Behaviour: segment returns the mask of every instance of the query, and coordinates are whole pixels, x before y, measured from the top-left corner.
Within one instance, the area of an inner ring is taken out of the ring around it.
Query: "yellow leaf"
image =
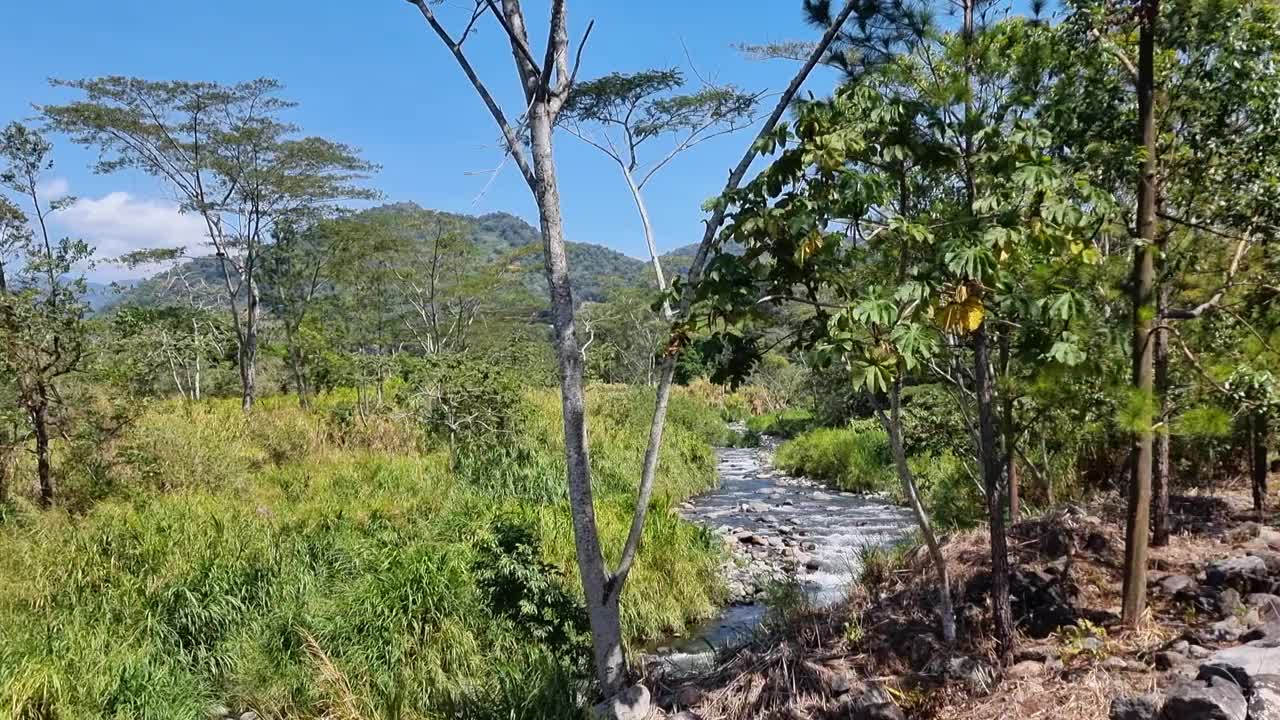
[[[823,243],[823,234],[815,227],[806,237],[799,249],[798,256],[798,261],[803,264],[807,258],[811,256],[821,248]]]
[[[966,299],[960,302],[945,303],[939,308],[938,322],[944,331],[956,334],[965,334],[973,332],[982,324],[985,313],[985,309],[980,298],[975,295],[969,295]]]

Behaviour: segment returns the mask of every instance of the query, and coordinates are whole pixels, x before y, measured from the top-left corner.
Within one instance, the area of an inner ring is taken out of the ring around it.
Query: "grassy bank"
[[[892,463],[887,434],[875,420],[856,420],[841,428],[818,428],[804,432],[779,446],[774,460],[778,467],[790,473],[810,476],[827,482],[840,489],[853,492],[886,492],[899,502],[903,501],[902,489]],[[926,451],[909,454],[908,463],[916,477],[923,501],[936,523],[944,527],[967,527],[975,523],[982,513],[982,499],[964,461],[948,450]]]
[[[407,420],[391,416],[352,419],[340,395],[304,412],[287,399],[265,401],[247,421],[232,401],[158,405],[103,452],[103,466],[68,474],[66,508],[42,513],[22,506],[3,516],[0,532],[0,716],[23,718],[205,718],[211,707],[257,710],[263,717],[420,718],[451,717],[567,717],[574,703],[571,681],[580,669],[582,644],[571,530],[563,489],[558,398],[548,391],[525,392],[519,427],[500,441],[451,453],[438,442],[424,441]],[[719,597],[716,545],[709,536],[666,512],[671,504],[714,483],[714,459],[708,443],[723,431],[714,409],[680,396],[674,402],[646,541],[623,600],[626,630],[632,639],[648,638],[710,613]],[[593,465],[597,474],[597,506],[605,547],[616,553],[626,533],[652,399],[645,389],[596,388],[591,391]]]

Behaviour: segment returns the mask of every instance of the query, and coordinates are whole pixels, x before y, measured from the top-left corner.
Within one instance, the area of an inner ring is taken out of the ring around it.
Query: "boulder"
[[[1280,620],[1272,620],[1253,629],[1241,636],[1241,641],[1247,643],[1265,640],[1280,640]]]
[[[1209,657],[1202,666],[1202,672],[1205,666],[1224,668],[1239,682],[1246,685],[1249,679],[1256,676],[1275,673],[1280,667],[1280,640],[1260,640],[1218,651]]]
[[[1239,686],[1232,682],[1219,677],[1213,677],[1208,680],[1197,680],[1182,684],[1171,691],[1166,697],[1161,709],[1160,720],[1247,720],[1247,702]]]
[[[1248,714],[1249,720],[1280,720],[1280,674],[1268,674],[1254,677],[1248,703]],[[1280,672],[1279,667],[1276,672]]]
[[[1265,622],[1280,621],[1280,596],[1268,593],[1252,593],[1244,597],[1244,605],[1251,610],[1256,610],[1261,621]]]
[[[1263,550],[1256,549],[1248,551],[1248,555],[1252,557],[1257,557],[1263,561],[1270,575],[1280,575],[1280,552],[1268,549]]]
[[[1193,593],[1197,588],[1197,582],[1192,578],[1185,575],[1169,575],[1157,581],[1157,585],[1165,595],[1173,596],[1185,593]]]
[[[1158,709],[1157,699],[1151,696],[1124,696],[1113,699],[1109,713],[1109,720],[1154,720]]]
[[[653,713],[650,694],[649,690],[642,684],[638,684],[595,706],[592,710],[592,720],[647,720]]]
[[[1271,585],[1265,560],[1256,556],[1238,556],[1215,561],[1209,564],[1206,570],[1206,583],[1215,587],[1231,587],[1243,593],[1267,591]]]

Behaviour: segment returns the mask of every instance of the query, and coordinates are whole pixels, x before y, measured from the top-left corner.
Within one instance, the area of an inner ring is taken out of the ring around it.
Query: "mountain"
[[[433,218],[446,218],[457,222],[469,235],[468,239],[491,260],[506,255],[513,255],[521,284],[538,298],[546,298],[546,286],[541,249],[541,233],[526,221],[509,213],[497,212],[475,216],[428,210],[413,203],[394,203],[362,211],[361,216],[379,219],[426,221],[421,224],[427,228]],[[99,308],[123,305],[148,306],[180,302],[193,292],[204,305],[216,306],[222,303],[224,284],[220,263],[213,255],[194,259],[134,284],[115,297],[105,297]],[[606,299],[610,288],[618,286],[639,286],[651,282],[647,262],[600,245],[570,242],[567,249],[576,298],[580,301],[600,301]],[[421,240],[427,240],[424,230]]]

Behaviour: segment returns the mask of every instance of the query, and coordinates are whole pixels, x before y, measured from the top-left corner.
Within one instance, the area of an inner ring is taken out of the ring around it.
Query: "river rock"
[[[593,720],[648,720],[652,713],[651,699],[649,690],[642,684],[638,684],[595,706],[592,710]]]
[[[1268,593],[1252,593],[1244,597],[1244,603],[1246,607],[1257,611],[1261,622],[1280,621],[1280,596]]]
[[[1252,629],[1240,637],[1241,641],[1247,643],[1263,640],[1280,640],[1280,620],[1272,620]]]
[[[1248,714],[1249,720],[1280,720],[1280,674],[1271,674],[1254,677],[1248,704]]]
[[[1275,551],[1268,549],[1264,550],[1254,549],[1248,552],[1249,556],[1258,558],[1262,560],[1266,567],[1268,574],[1273,575],[1280,575],[1280,552]]]
[[[1217,676],[1206,681],[1198,680],[1185,683],[1172,690],[1166,697],[1161,710],[1160,720],[1247,720],[1247,703],[1239,685]]]
[[[1158,709],[1158,699],[1151,696],[1124,696],[1113,699],[1109,712],[1109,720],[1154,720]]]
[[[1197,582],[1192,578],[1185,575],[1169,575],[1156,582],[1157,586],[1166,594],[1170,596],[1194,592],[1197,588]]]
[[[1206,582],[1213,587],[1232,587],[1243,593],[1267,591],[1270,587],[1267,567],[1264,559],[1254,556],[1242,556],[1213,561],[1206,570]]]
[[[1033,660],[1026,660],[1017,663],[1008,669],[1006,672],[1007,677],[1014,679],[1025,679],[1038,676],[1044,673],[1045,667],[1043,663]]]
[[[1247,630],[1247,629],[1236,616],[1231,616],[1226,619],[1211,624],[1206,632],[1207,638],[1215,641],[1228,642],[1233,642],[1239,639]]]
[[[1210,656],[1202,666],[1202,671],[1208,666],[1227,669],[1231,676],[1242,684],[1247,685],[1250,679],[1256,676],[1274,673],[1280,668],[1280,640],[1258,640],[1239,646],[1221,650]]]
[[[758,501],[753,501],[742,504],[742,509],[746,512],[760,514],[766,513],[770,510],[770,506],[766,503]]]

